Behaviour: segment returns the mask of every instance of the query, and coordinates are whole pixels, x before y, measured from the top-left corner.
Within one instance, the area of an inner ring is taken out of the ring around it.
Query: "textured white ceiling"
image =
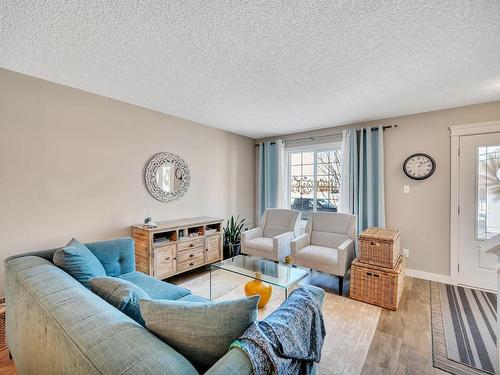
[[[500,99],[500,0],[342,1],[289,0],[285,1],[122,1],[112,0],[90,1],[40,1],[0,0],[0,66],[5,68],[256,138],[266,136]]]

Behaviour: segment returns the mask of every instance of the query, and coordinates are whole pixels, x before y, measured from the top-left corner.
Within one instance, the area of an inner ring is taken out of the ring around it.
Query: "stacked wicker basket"
[[[399,231],[395,230],[380,228],[368,228],[359,235],[359,258],[352,263],[350,284],[350,294],[351,298],[393,310],[397,309],[403,290],[406,258],[401,256]]]
[[[2,350],[6,348],[5,326],[5,299],[4,297],[0,297],[0,350]]]

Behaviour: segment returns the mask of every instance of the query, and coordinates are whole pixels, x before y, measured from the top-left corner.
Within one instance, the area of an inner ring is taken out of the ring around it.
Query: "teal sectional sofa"
[[[7,310],[6,315],[6,332],[8,346],[19,374],[177,374],[199,374],[188,360],[136,322],[97,296],[51,262],[55,249],[16,255],[5,260]],[[101,262],[108,276],[123,278],[140,286],[154,299],[197,301],[205,299],[194,295],[187,289],[154,279],[144,274],[135,271],[134,250],[133,240],[128,237],[115,240],[85,244]],[[252,374],[250,360],[242,350],[233,349],[208,370],[207,374]]]

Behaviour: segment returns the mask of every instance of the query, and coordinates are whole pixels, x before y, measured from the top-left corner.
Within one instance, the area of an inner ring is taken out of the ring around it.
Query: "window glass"
[[[320,211],[327,212],[337,212],[340,190],[341,168],[341,151],[338,147],[333,149],[289,152],[289,174],[290,178],[289,185],[289,200],[291,209],[300,210],[302,219],[307,220],[310,212]]]

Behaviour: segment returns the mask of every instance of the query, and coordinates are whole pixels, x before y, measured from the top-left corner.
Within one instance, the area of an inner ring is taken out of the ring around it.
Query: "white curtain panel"
[[[378,215],[378,224],[385,227],[385,173],[384,150],[384,130],[382,126],[379,126],[378,148],[377,153],[378,151],[379,169],[379,176],[378,203],[380,208]]]
[[[351,149],[351,139],[352,133],[345,129],[342,134],[342,170],[340,192],[339,206],[338,208],[341,213],[353,213],[353,205],[352,194],[350,194],[351,189],[352,189],[350,176],[351,168],[350,164],[351,162],[351,154],[355,151]]]
[[[277,162],[278,183],[277,196],[277,208],[289,208],[287,202],[288,183],[287,174],[287,167],[285,150],[285,146],[283,140],[276,140]]]

